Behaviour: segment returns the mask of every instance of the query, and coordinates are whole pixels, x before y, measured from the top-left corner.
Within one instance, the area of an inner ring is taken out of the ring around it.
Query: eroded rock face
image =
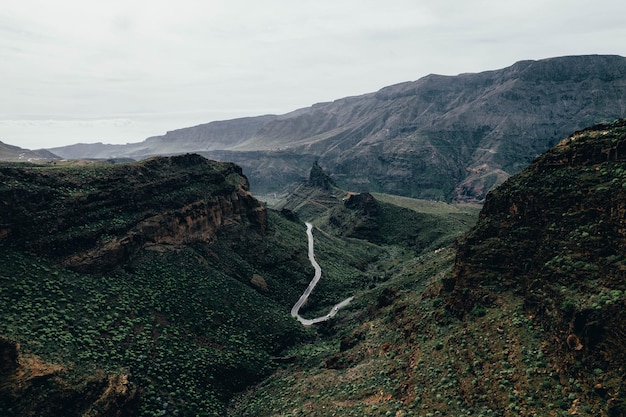
[[[0,404],[0,409],[11,409],[15,415],[42,415],[53,417],[83,416],[87,415],[95,417],[116,417],[131,416],[136,414],[139,398],[138,388],[129,380],[128,375],[118,374],[108,374],[100,370],[92,373],[83,380],[68,379],[65,367],[51,363],[46,363],[36,356],[22,356],[18,344],[0,337]]]
[[[3,185],[0,189],[0,204],[3,208],[0,221],[0,237],[18,246],[27,248],[41,255],[53,257],[72,268],[84,272],[98,272],[111,269],[128,259],[140,248],[149,245],[178,245],[200,242],[209,243],[215,238],[217,229],[237,224],[247,225],[262,235],[267,230],[266,208],[250,194],[247,180],[237,165],[209,161],[198,155],[189,154],[179,156],[154,158],[138,163],[114,165],[97,165],[84,167],[26,168],[13,166],[0,168],[0,175]],[[44,236],[40,234],[41,224],[47,224],[50,233]]]
[[[578,132],[561,142],[521,173],[513,177],[488,195],[478,223],[459,246],[453,278],[445,283],[450,308],[463,315],[477,306],[491,306],[501,293],[508,292],[521,296],[530,314],[538,319],[546,331],[546,346],[550,347],[555,362],[564,370],[591,374],[592,369],[622,369],[626,364],[626,345],[622,342],[626,330],[626,194],[626,119],[608,125],[601,125]]]
[[[308,180],[310,186],[317,187],[327,190],[331,189],[332,186],[336,186],[334,180],[327,174],[323,170],[316,161],[313,165],[309,175],[309,182]]]

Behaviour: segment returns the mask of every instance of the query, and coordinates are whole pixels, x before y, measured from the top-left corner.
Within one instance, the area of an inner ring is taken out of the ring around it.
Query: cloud
[[[156,132],[187,126],[178,123],[200,123],[231,115],[285,112],[317,102],[370,92],[390,84],[416,79],[429,73],[455,74],[501,68],[520,60],[572,54],[597,53],[626,54],[626,28],[620,20],[626,11],[626,2],[606,0],[511,1],[479,0],[464,3],[454,0],[322,0],[303,2],[268,0],[259,3],[241,0],[132,0],[112,0],[105,2],[93,0],[4,0],[0,16],[0,88],[4,95],[0,105],[0,119],[13,120],[20,114],[42,120],[53,114],[52,120],[94,119],[113,120],[119,115],[158,114],[163,116],[150,121]],[[79,123],[59,124],[53,130],[68,129],[65,138],[99,139],[126,140],[126,131],[96,124],[91,131],[82,129]],[[25,129],[9,131],[6,123],[0,125],[0,136],[19,145],[29,137],[49,137],[45,131],[34,132],[44,125],[32,125],[32,134]],[[137,127],[150,122],[131,117]],[[207,115],[203,121],[195,116],[199,114]]]

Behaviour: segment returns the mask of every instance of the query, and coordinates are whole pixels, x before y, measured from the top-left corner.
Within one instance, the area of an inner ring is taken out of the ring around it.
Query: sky
[[[282,114],[317,103],[376,91],[385,86],[418,79],[432,73],[448,75],[505,68],[520,60],[589,54],[613,54],[626,56],[626,3],[622,0],[296,0],[54,0],[1,0],[0,15],[0,141],[32,150],[79,143],[132,143],[173,130],[212,121],[267,114]]]

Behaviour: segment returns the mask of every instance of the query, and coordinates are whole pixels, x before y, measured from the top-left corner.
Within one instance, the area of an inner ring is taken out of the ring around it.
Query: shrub
[[[561,305],[561,309],[565,314],[569,314],[573,313],[575,309],[575,305],[572,301],[568,300],[564,301],[563,301]]]
[[[479,304],[475,304],[472,309],[471,312],[472,315],[476,317],[482,317],[486,315],[486,312],[485,307]]]

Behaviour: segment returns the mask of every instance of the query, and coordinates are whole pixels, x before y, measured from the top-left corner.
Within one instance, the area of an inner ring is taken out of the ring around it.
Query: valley
[[[0,168],[1,234],[2,258],[0,311],[3,357],[16,358],[1,373],[0,408],[5,416],[41,413],[48,415],[163,415],[222,415],[233,394],[255,384],[281,367],[288,348],[319,343],[319,328],[303,326],[288,313],[311,279],[304,223],[297,211],[267,209],[250,195],[246,180],[235,165],[209,161],[194,154],[168,158],[160,157],[132,163],[3,164]],[[326,195],[326,207],[317,205],[318,216],[307,217],[316,224],[315,253],[325,274],[301,312],[304,317],[332,316],[328,322],[340,320],[353,303],[338,311],[332,307],[347,295],[380,290],[381,284],[404,272],[407,260],[431,250],[426,236],[421,242],[416,229],[405,237],[406,244],[387,244],[372,236],[372,241],[337,233],[334,226],[343,221],[345,230],[360,230],[362,206],[345,207],[340,197],[347,193],[339,189],[327,190],[312,183],[302,186],[314,195]],[[377,216],[390,210],[399,219],[419,215],[416,211],[384,205]],[[453,227],[437,231],[441,239],[451,241],[461,231]],[[367,311],[367,299],[353,301],[355,309]],[[66,400],[47,401],[57,396]]]
[[[624,144],[626,140],[624,120],[577,131],[489,194],[484,206],[427,201],[398,196],[344,191],[317,163],[291,194],[267,207],[252,196],[239,167],[190,154],[117,164],[107,161],[50,165],[4,164],[0,166],[2,305],[0,408],[4,415],[205,415],[262,416],[397,415],[581,415],[618,416],[624,413],[622,325],[626,295],[622,277]],[[305,224],[315,228],[315,259],[324,274],[298,315],[324,318],[346,294],[355,297],[330,319],[304,327],[289,312],[312,279]]]
[[[626,142],[625,121],[601,125],[573,134],[518,175],[491,192],[475,226],[454,246],[405,260],[402,272],[356,299],[337,320],[320,326],[321,339],[317,344],[289,349],[295,361],[232,402],[231,415],[244,416],[416,415],[551,416],[620,416],[625,414],[623,379],[624,357],[622,319],[625,303],[621,249],[623,242],[623,147]]]
[[[47,150],[32,151],[0,143],[0,417],[231,416],[235,417],[336,416],[626,416],[626,271],[626,118],[626,62],[624,57],[595,55],[519,62],[505,69],[447,77],[436,75],[288,113],[224,121],[182,129],[130,145],[80,144]]]
[[[315,271],[314,277],[313,278],[303,294],[292,308],[291,312],[291,316],[297,319],[301,323],[306,326],[308,326],[329,320],[337,314],[339,310],[347,305],[352,301],[354,297],[349,297],[342,301],[334,305],[326,315],[310,319],[305,319],[299,315],[299,311],[307,301],[322,275],[321,268],[315,259],[314,254],[314,240],[312,232],[313,225],[307,222],[308,255],[311,263]]]

